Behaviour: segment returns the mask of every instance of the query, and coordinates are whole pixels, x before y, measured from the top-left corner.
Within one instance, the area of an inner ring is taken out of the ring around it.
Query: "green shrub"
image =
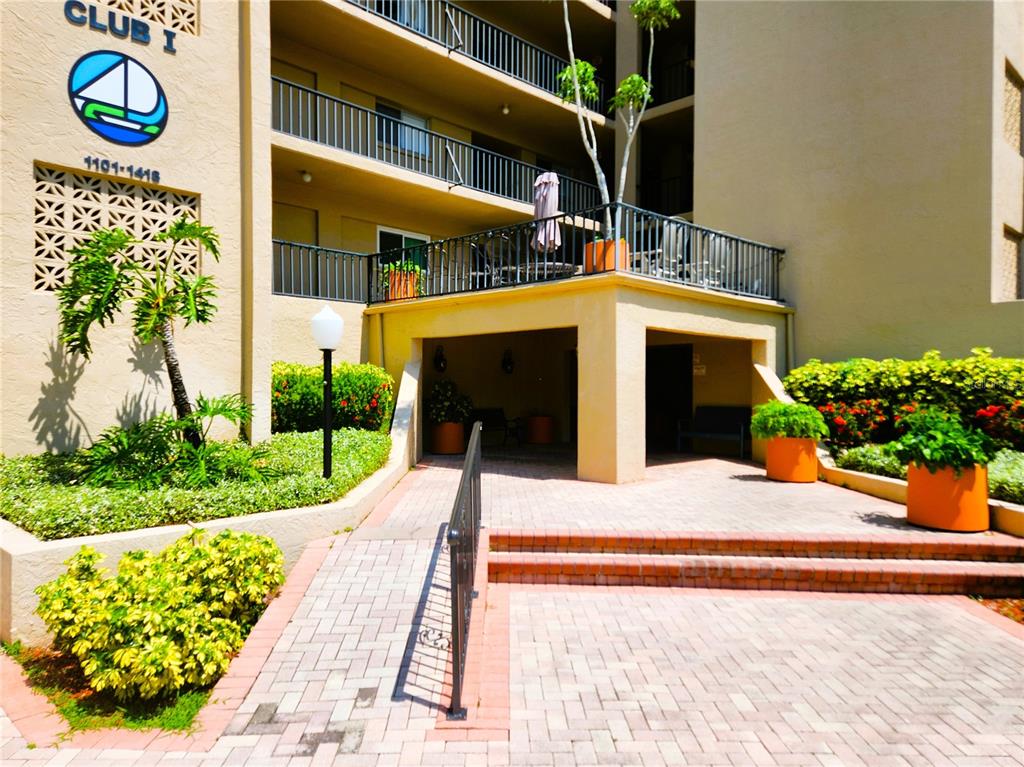
[[[464,423],[469,417],[472,410],[472,400],[466,395],[460,394],[455,383],[450,379],[441,379],[434,384],[427,399],[426,406],[428,419],[432,424],[449,423]]]
[[[805,404],[771,401],[756,407],[751,420],[751,433],[755,438],[764,439],[775,437],[787,437],[819,439],[829,433],[822,414],[815,408]]]
[[[0,516],[45,540],[124,531],[154,526],[194,522],[279,509],[318,505],[337,500],[387,462],[390,451],[390,437],[385,433],[345,429],[335,431],[332,478],[322,478],[322,432],[274,434],[267,446],[267,469],[275,475],[270,480],[254,482],[243,479],[227,479],[209,487],[156,486],[147,490],[80,485],[81,453],[0,458]]]
[[[350,428],[385,431],[389,429],[394,406],[394,380],[382,368],[368,364],[341,363],[333,367],[334,428]],[[323,425],[323,371],[321,366],[276,362],[272,366],[272,431],[277,432],[307,432],[321,429]]]
[[[937,351],[928,352],[919,360],[884,359],[878,360],[859,358],[843,362],[825,363],[815,359],[789,373],[784,381],[787,392],[797,400],[817,407],[840,402],[850,403],[866,399],[875,399],[888,414],[895,413],[900,405],[915,403],[936,406],[959,414],[966,420],[973,418],[978,410],[993,405],[1008,405],[1024,397],[1024,359],[992,357],[990,348],[975,348],[969,358],[944,360]]]
[[[998,453],[988,466],[989,489],[990,497],[1018,504],[1024,504],[1024,452],[1005,449]]]
[[[899,479],[906,479],[906,466],[884,445],[870,444],[852,448],[838,455],[835,460],[836,465],[840,468]]]
[[[54,635],[54,646],[77,657],[90,686],[98,692],[110,689],[119,699],[160,697],[182,689],[207,687],[226,671],[232,655],[236,652],[283,579],[283,556],[274,542],[267,537],[225,530],[207,542],[197,530],[156,554],[144,551],[127,552],[121,559],[116,577],[106,577],[107,570],[97,566],[104,556],[87,546],[67,560],[68,572],[36,589],[40,599],[37,612]]]
[[[946,467],[953,468],[958,474],[964,469],[989,463],[996,451],[994,442],[985,434],[964,425],[958,415],[935,408],[927,408],[910,414],[902,419],[900,425],[903,433],[889,448],[892,454],[905,465],[912,463],[926,467],[932,473]]]

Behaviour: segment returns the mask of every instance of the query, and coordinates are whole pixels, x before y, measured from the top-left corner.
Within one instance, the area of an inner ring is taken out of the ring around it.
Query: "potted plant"
[[[382,264],[380,268],[381,281],[385,292],[385,298],[389,301],[414,298],[422,294],[422,287],[420,280],[421,266],[413,261],[403,260]]]
[[[591,242],[585,244],[584,255],[584,273],[595,273],[618,270],[626,271],[631,249],[625,239],[596,239]]]
[[[440,454],[458,454],[464,451],[465,440],[464,425],[470,414],[472,407],[472,400],[467,396],[459,393],[455,383],[446,378],[434,384],[427,401],[427,415],[432,427],[432,452]]]
[[[937,409],[924,409],[901,418],[900,428],[903,433],[891,447],[891,453],[907,465],[907,521],[912,524],[946,531],[975,532],[987,530],[989,525],[987,465],[996,452],[995,443],[984,433],[966,426],[957,415]]]
[[[816,441],[829,434],[822,414],[811,405],[773,401],[759,406],[755,410],[751,420],[751,433],[753,437],[768,440],[766,460],[766,471],[769,479],[791,482],[816,482],[817,476]]]

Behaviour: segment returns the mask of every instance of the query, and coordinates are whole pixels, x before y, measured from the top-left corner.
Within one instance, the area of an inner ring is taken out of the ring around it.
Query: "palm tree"
[[[174,320],[181,319],[188,325],[209,323],[216,311],[214,282],[207,275],[187,276],[174,269],[175,248],[183,241],[195,241],[219,261],[219,238],[212,228],[182,216],[153,238],[171,244],[162,261],[152,270],[147,270],[125,251],[137,241],[120,228],[94,231],[86,242],[71,251],[67,282],[57,291],[60,311],[60,340],[69,351],[80,353],[88,360],[92,350],[89,333],[94,324],[104,327],[113,322],[120,311],[130,303],[133,334],[143,345],[160,340],[177,418],[184,421],[193,411],[183,379],[175,345]],[[186,430],[185,438],[197,448],[203,439],[195,428]]]

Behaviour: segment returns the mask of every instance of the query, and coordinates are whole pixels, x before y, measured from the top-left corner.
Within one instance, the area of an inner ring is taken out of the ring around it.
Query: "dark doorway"
[[[648,453],[674,452],[676,448],[676,437],[678,425],[681,421],[683,430],[689,429],[692,416],[693,382],[693,347],[689,344],[648,346],[646,352],[646,433]]]

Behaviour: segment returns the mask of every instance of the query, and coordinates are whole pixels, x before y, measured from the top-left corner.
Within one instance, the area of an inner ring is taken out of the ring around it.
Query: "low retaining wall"
[[[880,476],[836,467],[827,452],[820,448],[818,453],[819,473],[828,483],[854,490],[897,503],[906,504],[907,484],[905,480]],[[1024,506],[1003,501],[990,499],[989,504],[991,529],[1024,538]]]
[[[164,526],[117,533],[44,541],[4,520],[0,520],[0,640],[20,640],[29,645],[45,645],[50,641],[44,625],[34,612],[38,600],[34,591],[37,586],[53,579],[64,571],[63,562],[86,544],[107,556],[103,565],[113,570],[126,550],[159,550],[197,527],[215,533],[225,529],[256,533],[272,537],[282,549],[287,571],[296,563],[309,542],[358,525],[401,479],[416,460],[416,440],[413,432],[418,398],[420,364],[417,359],[406,366],[401,380],[391,432],[392,446],[388,462],[339,501],[312,507],[273,511],[207,521],[193,525]]]

